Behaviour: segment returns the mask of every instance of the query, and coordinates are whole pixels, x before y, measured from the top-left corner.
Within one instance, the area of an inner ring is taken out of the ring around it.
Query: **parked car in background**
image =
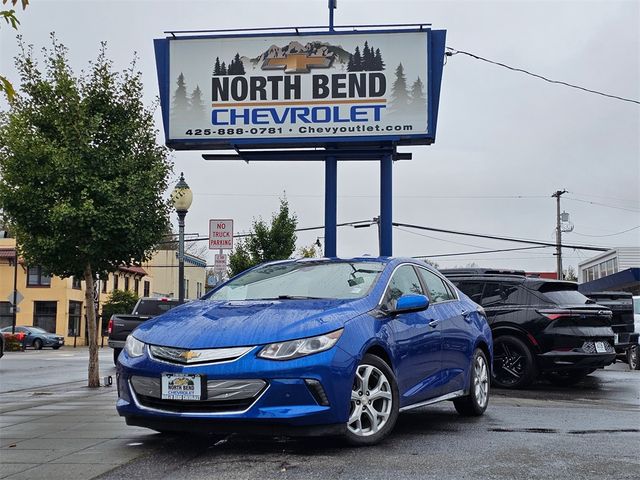
[[[450,399],[461,415],[479,416],[487,409],[492,348],[491,333],[483,311],[436,271],[417,260],[366,257],[351,259],[307,259],[264,264],[244,272],[201,298],[141,324],[128,338],[117,368],[118,412],[130,424],[165,432],[178,431],[277,433],[296,435],[344,435],[351,444],[370,445],[380,441],[393,430],[399,412]]]
[[[1,359],[4,354],[5,348],[5,341],[4,336],[1,332],[0,335],[0,357]]]
[[[64,337],[47,331],[38,327],[28,326],[15,326],[15,333],[24,335],[23,341],[23,348],[30,347],[39,350],[45,347],[50,347],[57,350],[64,345]],[[0,332],[5,333],[12,333],[12,326],[1,328]]]
[[[526,277],[523,271],[484,269],[448,269],[440,271],[473,300],[484,308],[493,334],[494,346],[493,383],[500,388],[524,388],[543,375],[555,384],[568,385],[579,381],[590,373],[615,361],[614,334],[611,327],[611,310],[597,304],[577,291],[577,283]]]
[[[131,314],[126,314],[112,315],[108,323],[108,343],[109,347],[113,348],[113,358],[114,364],[117,364],[117,360],[124,346],[128,335],[137,327],[142,323],[154,317],[164,313],[179,305],[178,300],[164,297],[144,297],[139,299],[133,309]]]
[[[621,292],[606,291],[602,292],[597,292],[585,293],[586,296],[601,305],[611,309],[612,313],[612,329],[614,333],[614,345],[619,359],[628,363],[631,369],[639,369],[640,367],[638,360],[638,347],[639,333],[635,328],[633,295],[628,292]]]

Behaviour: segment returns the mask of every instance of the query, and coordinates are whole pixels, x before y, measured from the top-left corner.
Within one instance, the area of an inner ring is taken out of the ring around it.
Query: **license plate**
[[[193,374],[178,374],[166,373],[162,375],[162,399],[167,400],[187,400],[196,401],[201,399],[201,376]]]
[[[595,349],[597,353],[606,353],[606,347],[604,343],[605,342],[597,341],[595,343]]]

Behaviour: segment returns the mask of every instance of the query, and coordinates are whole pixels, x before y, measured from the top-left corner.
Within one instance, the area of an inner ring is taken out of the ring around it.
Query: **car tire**
[[[465,396],[457,398],[453,400],[454,406],[457,412],[463,416],[481,416],[485,411],[488,405],[490,388],[490,372],[488,362],[485,353],[480,349],[476,349],[472,358],[469,375],[470,379],[469,384],[469,394]]]
[[[43,343],[41,339],[36,338],[32,343],[33,348],[37,350],[41,350],[43,347]]]
[[[117,365],[118,361],[118,358],[122,350],[122,348],[114,348],[113,351],[113,359],[114,365]]]
[[[494,338],[494,354],[492,384],[496,387],[510,389],[517,389],[524,388],[532,384],[537,377],[537,371],[533,355],[529,347],[521,340],[515,336],[507,335],[503,335]]]
[[[377,356],[367,354],[357,366],[352,387],[350,402],[350,408],[345,437],[347,442],[354,446],[369,446],[380,442],[394,429],[399,413],[399,394],[395,376],[389,365]]]
[[[640,370],[640,345],[634,345],[627,350],[627,361],[630,370]]]
[[[574,385],[578,383],[588,376],[593,371],[590,369],[571,369],[573,370],[568,370],[556,372],[548,372],[543,376],[551,383],[560,387],[566,387]]]
[[[60,349],[60,346],[53,346],[53,348],[52,346],[53,350],[56,350]]]

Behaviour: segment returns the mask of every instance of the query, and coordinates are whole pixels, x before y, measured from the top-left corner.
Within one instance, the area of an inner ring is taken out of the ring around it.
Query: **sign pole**
[[[392,220],[392,170],[393,158],[392,154],[387,154],[382,157],[380,161],[380,216],[379,220],[380,242],[379,250],[380,256],[392,256],[392,231],[393,227]]]
[[[328,0],[329,16],[329,29],[330,31],[334,31],[334,10],[337,6],[337,0]]]
[[[13,292],[13,299],[12,303],[13,307],[12,316],[12,334],[15,334],[15,330],[17,321],[17,284],[18,262],[19,258],[18,257],[18,249],[17,240],[16,238],[15,249],[14,261]],[[28,276],[28,270],[27,273]]]
[[[324,257],[337,257],[337,164],[337,158],[334,156],[330,156],[325,159],[325,248]]]

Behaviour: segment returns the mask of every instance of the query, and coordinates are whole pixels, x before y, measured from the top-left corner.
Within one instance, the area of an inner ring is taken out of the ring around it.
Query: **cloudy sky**
[[[568,189],[562,203],[576,229],[564,236],[567,243],[613,246],[640,245],[640,228],[616,236],[612,234],[640,226],[640,106],[551,84],[461,55],[449,57],[444,73],[436,144],[431,146],[400,149],[413,152],[413,161],[397,162],[394,168],[394,221],[447,229],[548,241],[554,241],[555,201],[550,195],[557,189]],[[447,45],[556,79],[629,98],[640,100],[640,3],[636,1],[469,1],[339,0],[336,25],[426,22],[447,30]],[[164,30],[176,30],[319,25],[327,23],[327,0],[143,1],[33,1],[25,12],[19,12],[23,39],[37,47],[48,45],[50,31],[69,47],[72,66],[78,71],[96,56],[100,41],[107,40],[109,55],[123,69],[137,51],[149,104],[158,95],[152,39],[164,36]],[[247,231],[254,217],[271,217],[284,191],[302,227],[323,225],[324,167],[319,163],[257,163],[205,162],[197,152],[174,152],[176,178],[182,170],[195,195],[187,220],[187,231],[206,235],[209,218],[235,218],[236,231]],[[346,162],[339,164],[339,223],[370,219],[378,214],[379,167],[374,163]],[[519,246],[511,243],[449,235],[395,229],[394,255],[434,255]],[[483,255],[434,258],[443,267],[470,264],[544,271],[555,270],[554,249]],[[347,227],[338,230],[338,254],[344,256],[377,253],[376,228],[358,229]],[[15,32],[3,25],[0,30],[0,72],[16,81],[12,58],[17,53]],[[565,265],[575,265],[592,254],[565,249]],[[323,231],[299,233],[299,246],[312,244]]]

